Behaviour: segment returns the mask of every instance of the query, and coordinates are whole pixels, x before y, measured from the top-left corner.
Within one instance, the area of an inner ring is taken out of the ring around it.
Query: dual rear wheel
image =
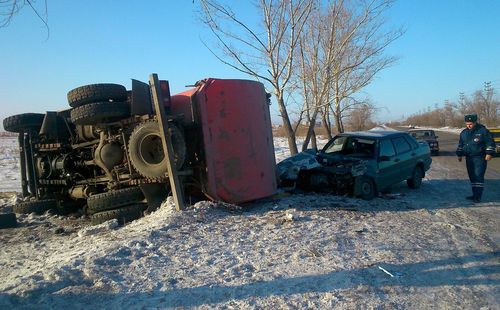
[[[117,121],[130,116],[130,107],[127,101],[127,91],[124,86],[116,84],[104,83],[106,84],[94,84],[82,86],[74,89],[68,92],[68,103],[72,108],[70,114],[72,122],[78,125],[97,125],[105,123]]]
[[[90,215],[92,224],[96,225],[112,219],[117,219],[121,225],[141,217],[147,205],[144,201],[144,196],[141,190],[138,186],[135,186],[111,191],[90,196],[87,200],[87,214]]]

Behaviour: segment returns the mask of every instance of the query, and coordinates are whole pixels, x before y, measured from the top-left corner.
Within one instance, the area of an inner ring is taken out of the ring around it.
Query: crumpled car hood
[[[308,170],[323,166],[316,160],[316,155],[314,150],[307,150],[302,152],[283,160],[277,164],[279,179],[296,180],[301,169],[302,170]]]
[[[322,167],[333,173],[342,175],[349,173],[353,176],[357,176],[365,174],[367,170],[367,164],[365,160],[339,155],[330,155],[320,154],[318,156],[314,150],[310,149],[290,157],[282,161],[277,164],[278,175],[280,180],[294,180],[298,179],[299,172],[302,170],[310,170]]]
[[[367,171],[367,161],[365,160],[350,156],[336,155],[320,153],[317,157],[318,162],[324,166],[330,167],[334,168],[335,173],[340,174],[344,174],[349,173],[353,176],[359,176],[365,174]]]

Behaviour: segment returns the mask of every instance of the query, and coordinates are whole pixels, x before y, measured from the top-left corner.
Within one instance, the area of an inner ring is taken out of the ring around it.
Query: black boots
[[[467,200],[471,200],[475,203],[479,203],[481,202],[481,198],[480,198],[477,196],[471,195],[473,196],[469,196],[465,197]]]

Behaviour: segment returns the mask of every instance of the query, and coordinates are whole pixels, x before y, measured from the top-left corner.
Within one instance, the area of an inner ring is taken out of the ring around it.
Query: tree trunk
[[[294,155],[298,153],[298,148],[297,148],[295,135],[284,101],[283,96],[281,92],[277,91],[275,95],[277,100],[279,109],[283,124],[283,127],[285,131],[285,134],[287,138],[291,156],[292,155]]]
[[[344,131],[342,120],[341,110],[340,105],[340,101],[338,97],[336,97],[335,100],[336,101],[335,106],[335,120],[336,126],[338,133],[343,133]]]
[[[328,140],[332,139],[334,137],[332,136],[331,123],[329,117],[329,108],[328,110],[327,107],[322,115],[322,125],[326,132]]]
[[[313,149],[318,149],[317,143],[317,139],[316,134],[314,129],[312,134],[311,141],[311,145]]]
[[[309,123],[308,125],[308,129],[305,140],[302,147],[302,151],[306,150],[308,146],[310,141],[314,134],[314,129],[318,112],[319,111],[318,108],[315,108],[314,112],[311,118],[308,119]]]

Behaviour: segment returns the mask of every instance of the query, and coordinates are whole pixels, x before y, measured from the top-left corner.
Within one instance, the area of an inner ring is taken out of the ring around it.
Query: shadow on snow
[[[81,305],[87,307],[93,304],[100,307],[115,306],[113,307],[140,305],[159,307],[193,307],[202,305],[222,303],[234,300],[242,300],[253,297],[265,298],[275,296],[284,296],[298,294],[331,292],[335,290],[346,289],[353,289],[363,286],[371,288],[390,287],[427,287],[450,286],[474,286],[478,285],[494,287],[500,285],[500,271],[498,267],[499,251],[482,253],[472,253],[461,257],[457,256],[415,263],[403,264],[380,264],[358,269],[332,271],[322,274],[310,275],[288,278],[277,278],[266,281],[256,281],[245,284],[230,286],[217,283],[185,288],[169,288],[163,291],[161,282],[156,288],[149,292],[133,292],[103,293],[99,291],[89,293],[92,287],[83,288],[83,293],[65,293],[57,292],[62,288],[60,283],[51,283],[40,289],[29,292],[23,297],[6,294],[0,294],[0,305],[15,307],[40,304],[46,304],[55,306],[64,304],[69,302],[75,306]],[[377,267],[380,266],[396,275],[391,278]],[[89,280],[81,279],[80,288],[89,284]]]

